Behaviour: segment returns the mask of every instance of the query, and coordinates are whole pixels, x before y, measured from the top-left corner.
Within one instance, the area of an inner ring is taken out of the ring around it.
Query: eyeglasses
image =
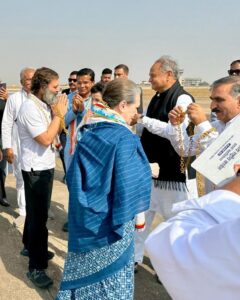
[[[69,77],[68,82],[77,82],[77,79],[74,79],[70,78]]]
[[[229,71],[228,69],[228,74],[231,76],[240,76],[240,69],[230,69]]]

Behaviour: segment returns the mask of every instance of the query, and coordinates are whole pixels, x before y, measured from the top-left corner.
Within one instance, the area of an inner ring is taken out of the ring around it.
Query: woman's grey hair
[[[223,85],[227,84],[232,85],[230,91],[230,95],[234,98],[236,98],[240,96],[240,76],[228,76],[219,79],[213,82],[213,83],[210,88],[210,90],[212,90],[222,85]]]
[[[103,91],[103,97],[102,95],[103,100],[107,103],[110,108],[113,108],[117,106],[120,102],[124,100],[129,104],[130,104],[134,103],[137,95],[140,95],[141,91],[139,87],[132,81],[128,79],[124,78],[118,78],[109,82],[106,86]]]
[[[179,79],[180,75],[180,70],[177,61],[170,57],[171,56],[163,55],[165,56],[161,56],[155,63],[156,64],[160,64],[160,66],[161,70],[165,72],[170,71],[172,71],[173,75],[174,75],[175,79]]]

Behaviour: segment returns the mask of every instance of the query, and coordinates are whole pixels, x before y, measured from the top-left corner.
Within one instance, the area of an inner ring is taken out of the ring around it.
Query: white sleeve
[[[47,131],[48,126],[45,119],[43,119],[41,112],[34,106],[36,105],[32,105],[31,108],[31,113],[22,110],[20,114],[19,112],[18,118],[20,123],[24,126],[31,136],[33,138],[34,138]]]
[[[162,137],[167,138],[166,129],[166,128],[168,125],[168,123],[152,118],[150,118],[146,116],[145,115],[142,119],[142,123],[145,128],[150,132],[157,135]]]
[[[177,100],[176,105],[176,106],[180,106],[182,107],[184,112],[186,111],[188,106],[192,103],[192,99],[189,95],[185,94],[181,95],[180,95]]]
[[[176,126],[171,125],[168,129],[168,137],[171,143],[175,150],[179,155],[183,152],[183,156],[191,156],[199,154],[205,150],[219,135],[217,130],[209,121],[205,121],[195,127],[194,131],[194,135],[190,137],[187,133],[187,127],[188,123],[184,122],[180,125]],[[202,135],[207,132],[206,136]],[[183,150],[182,148],[183,145]]]
[[[177,153],[181,156],[182,150],[184,156],[193,156],[202,152],[219,136],[218,130],[212,131],[210,130],[214,128],[208,120],[196,126],[194,132],[195,134],[190,138],[186,130],[189,123],[189,119],[185,118],[184,122],[179,126],[175,126],[171,125],[171,128],[168,128],[168,137],[172,145]],[[185,108],[192,102],[191,98],[187,95],[181,95],[178,99],[177,104]],[[203,138],[201,137],[202,133],[209,131],[209,133]],[[190,98],[191,102],[188,102]],[[182,148],[183,145],[183,149]]]
[[[2,122],[2,141],[3,149],[10,148],[14,147],[13,146],[12,141],[12,133],[14,122],[15,122],[14,118],[15,114],[15,100],[14,95],[13,95],[8,98],[4,111]]]
[[[239,300],[239,272],[240,242],[239,235],[240,221],[240,217],[236,218],[235,215],[219,224],[207,211],[195,208],[180,212],[177,216],[158,226],[150,235],[145,244],[153,266],[164,285],[173,299],[178,300],[184,299],[189,300],[195,299],[200,300],[204,299],[209,300],[214,299],[223,300],[228,299],[235,300]],[[232,196],[237,197],[230,192],[223,191],[225,199],[225,205],[220,204],[219,211],[220,217],[222,209],[228,206]],[[189,285],[188,288],[185,287],[186,281]]]
[[[159,136],[169,139],[169,133],[168,135],[169,130],[172,131],[169,128],[169,124],[165,122],[152,118],[150,118],[145,116],[142,118],[142,122],[141,122],[146,129],[150,132]],[[184,111],[188,108],[187,107],[192,101],[191,97],[188,95],[184,94],[184,95],[179,96],[176,104],[177,106],[181,106],[182,107]],[[188,125],[189,121],[187,115],[184,121],[184,124]]]

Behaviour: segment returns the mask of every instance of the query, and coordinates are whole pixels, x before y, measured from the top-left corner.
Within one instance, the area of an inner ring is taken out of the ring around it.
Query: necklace
[[[198,157],[200,155],[201,151],[201,144],[200,142],[211,133],[216,131],[216,129],[212,127],[213,128],[211,128],[200,135],[199,139],[197,141],[196,153],[196,157]],[[198,172],[196,172],[196,177],[198,193],[200,197],[204,195],[205,193],[203,175],[202,175]]]
[[[176,128],[177,128],[178,135],[179,139],[180,161],[180,172],[184,174],[187,167],[188,167],[190,160],[190,155],[192,150],[193,144],[193,138],[192,138],[194,133],[193,130],[194,127],[191,125],[192,123],[189,124],[190,128],[189,129],[190,142],[189,145],[187,161],[185,163],[184,156],[184,148],[182,130],[180,121],[179,119],[179,123]],[[198,194],[201,198],[205,193],[203,176],[198,172],[196,172],[196,178]],[[197,141],[196,153],[196,157],[200,156],[201,150],[201,141],[206,137],[212,132],[216,131],[215,127],[210,129],[206,131],[207,132],[202,133]]]
[[[191,122],[189,123],[188,128],[188,135],[190,136],[190,140],[187,159],[185,162],[184,155],[184,145],[183,141],[182,130],[180,121],[180,117],[179,120],[178,124],[176,128],[178,133],[179,143],[180,149],[179,147],[180,153],[180,172],[184,175],[187,168],[189,165],[191,157],[190,156],[192,148],[193,142],[192,137],[194,133],[194,124]],[[185,114],[186,113],[183,113],[183,117]]]

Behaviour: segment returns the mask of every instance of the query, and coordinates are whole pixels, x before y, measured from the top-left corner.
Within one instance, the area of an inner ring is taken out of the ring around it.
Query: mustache
[[[222,111],[217,108],[215,108],[211,110],[211,112],[216,113],[220,112]]]

